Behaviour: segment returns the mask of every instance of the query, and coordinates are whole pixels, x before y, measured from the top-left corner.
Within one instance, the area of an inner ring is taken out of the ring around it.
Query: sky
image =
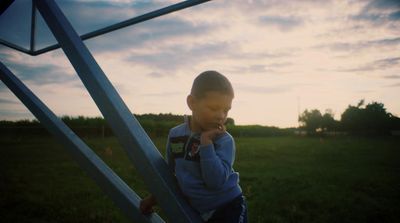
[[[230,80],[235,90],[235,96],[229,116],[239,125],[255,124],[282,127],[298,127],[298,114],[306,109],[330,110],[338,121],[348,105],[357,105],[363,98],[366,103],[377,102],[383,103],[388,112],[400,117],[400,0],[357,0],[325,1],[251,0],[244,1],[215,0],[91,39],[84,42],[131,111],[136,114],[157,113],[190,114],[186,101],[193,79],[204,70],[218,70]],[[58,116],[102,116],[63,52],[59,49],[39,56],[30,56],[0,45],[0,60],[19,78]],[[78,33],[83,34],[142,14],[179,1],[132,1],[126,0],[104,1],[71,1],[56,1]],[[29,47],[29,1],[17,0],[0,18],[0,37],[25,47]],[[34,119],[33,115],[4,84],[0,81],[0,120]],[[36,50],[56,42],[42,19],[38,17]]]

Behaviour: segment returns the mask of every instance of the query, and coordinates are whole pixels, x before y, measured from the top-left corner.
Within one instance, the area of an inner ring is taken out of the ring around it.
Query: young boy
[[[226,77],[215,71],[205,71],[195,78],[190,94],[187,98],[187,103],[192,112],[192,116],[186,119],[184,123],[175,127],[170,130],[167,145],[166,159],[171,169],[175,174],[179,187],[189,202],[199,213],[205,222],[247,222],[247,207],[239,183],[239,174],[233,170],[233,166],[235,155],[235,145],[232,136],[226,132],[225,124],[234,96],[234,92],[230,82]],[[152,207],[157,203],[155,197],[151,195],[141,201],[140,208],[143,214],[148,214],[152,212]]]

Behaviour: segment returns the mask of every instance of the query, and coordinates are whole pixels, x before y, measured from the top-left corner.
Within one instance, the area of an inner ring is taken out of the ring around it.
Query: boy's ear
[[[187,98],[187,104],[191,111],[192,110],[193,112],[195,102],[193,101],[195,100],[193,96],[192,95],[188,95]]]

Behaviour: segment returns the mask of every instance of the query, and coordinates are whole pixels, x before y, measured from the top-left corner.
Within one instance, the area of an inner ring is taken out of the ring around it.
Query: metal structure
[[[128,156],[143,179],[147,187],[157,198],[159,205],[165,212],[169,220],[175,222],[201,222],[201,218],[187,203],[180,193],[176,182],[165,161],[139,123],[130,111],[82,41],[91,38],[179,10],[209,1],[210,0],[189,0],[160,9],[104,28],[81,36],[77,34],[54,0],[33,0],[30,46],[29,50],[1,39],[0,43],[16,50],[32,55],[38,55],[61,47],[73,66],[80,78],[126,152]],[[115,203],[129,219],[135,222],[164,222],[156,213],[149,216],[143,216],[139,210],[140,197],[122,181],[110,168],[43,103],[0,61],[0,78],[8,87],[25,105],[35,116],[66,148],[78,163]],[[36,9],[39,11],[58,42],[57,44],[35,51],[35,23]],[[13,1],[8,1],[0,11],[4,12]]]

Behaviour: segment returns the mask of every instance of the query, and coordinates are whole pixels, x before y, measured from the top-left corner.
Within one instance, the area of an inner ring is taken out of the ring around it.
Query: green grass
[[[243,188],[249,199],[249,205],[252,222],[398,222],[400,218],[399,212],[400,208],[400,152],[399,141],[390,138],[382,139],[332,138],[321,140],[317,138],[280,138],[252,139],[238,139],[238,155],[236,168],[240,171]]]
[[[250,222],[396,222],[400,222],[400,138],[358,138],[346,137],[330,138],[271,137],[267,138],[236,138],[237,149],[235,168],[240,173],[241,185],[248,202]],[[0,139],[0,216],[2,222],[129,222],[107,196],[105,196],[94,182],[86,176],[61,145],[51,138],[4,138]],[[149,193],[114,137],[104,139],[84,139],[90,147],[141,196],[145,196]],[[163,137],[154,140],[157,147],[163,149],[166,141]],[[112,148],[112,155],[106,152],[107,148]]]

